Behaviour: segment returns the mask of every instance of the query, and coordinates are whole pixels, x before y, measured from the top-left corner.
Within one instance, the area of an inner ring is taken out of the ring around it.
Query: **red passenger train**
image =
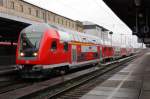
[[[76,67],[88,65],[90,64],[95,65],[107,59],[115,59],[120,58],[120,57],[129,55],[126,48],[115,47],[104,45],[101,44],[101,40],[97,37],[89,35],[83,33],[73,32],[60,31],[60,30],[54,28],[47,24],[34,24],[36,25],[31,25],[22,30],[19,37],[16,55],[16,62],[24,74],[24,77],[32,77],[36,76],[39,77],[43,77],[43,75],[48,75],[50,74],[52,70],[62,71],[66,71],[72,68],[76,68]]]

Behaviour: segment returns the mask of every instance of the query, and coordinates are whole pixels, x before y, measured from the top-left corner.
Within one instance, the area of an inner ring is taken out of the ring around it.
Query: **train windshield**
[[[22,51],[23,49],[24,51],[27,50],[31,50],[29,51],[33,50],[36,51],[34,50],[38,50],[40,42],[41,36],[42,33],[40,32],[35,32],[37,33],[32,32],[28,32],[24,33],[25,32],[21,33],[21,38],[20,36],[21,40],[20,43],[21,41],[21,46],[20,46]]]
[[[35,25],[31,25],[22,30],[20,36],[20,51],[26,53],[33,52],[37,52],[40,46],[40,43],[43,33],[50,27],[46,24],[33,24]]]

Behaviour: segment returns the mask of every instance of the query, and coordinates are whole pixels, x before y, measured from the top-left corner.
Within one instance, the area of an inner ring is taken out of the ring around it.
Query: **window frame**
[[[32,15],[32,10],[29,6],[28,10],[30,15]]]
[[[36,12],[36,17],[39,17],[39,10],[38,9],[34,10],[36,11],[35,14]]]
[[[68,42],[64,42],[63,45],[63,50],[66,52],[70,51],[69,50],[69,46]]]
[[[42,17],[45,21],[46,17],[46,13],[44,12],[42,12]]]
[[[57,41],[55,40],[54,39],[51,43],[50,49],[52,52],[57,51]],[[55,45],[52,44],[56,43],[55,44]],[[54,46],[55,46],[55,47],[54,48]]]
[[[24,8],[22,4],[20,6],[20,12],[24,12]]]
[[[10,7],[11,9],[15,9],[15,2],[13,1],[10,2]]]

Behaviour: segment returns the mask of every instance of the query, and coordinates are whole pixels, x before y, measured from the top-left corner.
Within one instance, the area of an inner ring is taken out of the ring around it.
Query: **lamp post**
[[[109,33],[111,37],[111,47],[112,45],[112,36],[113,32],[112,31],[110,32]]]

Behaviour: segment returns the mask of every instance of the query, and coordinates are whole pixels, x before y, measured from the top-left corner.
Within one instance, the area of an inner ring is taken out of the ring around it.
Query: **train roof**
[[[49,28],[49,25],[45,24],[35,24],[31,25],[23,29],[21,32],[23,32],[27,33],[32,31],[35,32],[41,32],[41,33],[45,30]]]
[[[95,36],[83,33],[75,31],[60,27],[50,24],[43,23],[41,24],[43,28],[43,24],[45,27],[49,26],[51,28],[56,29],[54,30],[58,31],[60,38],[60,40],[68,42],[69,41],[85,42],[87,43],[102,44],[102,40],[99,38]]]
[[[72,41],[83,42],[88,43],[101,44],[101,40],[97,37],[91,35],[83,34],[85,33],[73,32],[68,32],[58,31],[60,36],[60,39],[64,41],[68,40],[66,41]]]
[[[83,33],[79,32],[64,28],[52,25],[53,24],[49,24],[49,26],[57,30],[60,36],[60,40],[65,41],[73,41],[84,42],[89,43],[102,44],[102,40],[99,38],[95,36]]]
[[[38,32],[40,31],[41,33],[45,30],[49,28],[51,28],[57,31],[60,37],[60,40],[63,41],[69,42],[70,41],[84,42],[87,43],[102,44],[102,40],[99,38],[95,36],[79,32],[70,30],[68,29],[63,28],[55,26],[56,25],[53,25],[45,23],[37,23],[39,24],[34,24],[29,26],[22,30],[22,31],[26,32],[31,31],[36,31],[34,32],[38,31]]]

